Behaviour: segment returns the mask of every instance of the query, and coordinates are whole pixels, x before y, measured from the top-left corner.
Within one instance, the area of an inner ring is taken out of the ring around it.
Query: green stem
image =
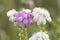
[[[55,22],[53,21],[49,23],[55,28],[58,28],[60,26]]]
[[[25,26],[21,28],[19,28],[19,34],[20,40],[28,40],[27,29]]]

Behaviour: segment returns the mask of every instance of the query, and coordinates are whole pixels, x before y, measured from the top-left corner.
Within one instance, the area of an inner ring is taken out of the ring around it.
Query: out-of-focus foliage
[[[50,13],[52,18],[52,22],[51,23],[47,23],[46,28],[47,32],[48,31],[50,35],[50,39],[53,40],[60,40],[60,0],[33,0],[34,4],[34,6],[32,5],[27,4],[27,1],[29,0],[0,0],[0,40],[19,40],[18,32],[18,28],[13,25],[13,23],[9,22],[8,17],[6,15],[7,11],[11,9],[15,9],[19,11],[21,8],[29,8],[30,9],[34,7],[42,7],[48,9],[48,10]]]

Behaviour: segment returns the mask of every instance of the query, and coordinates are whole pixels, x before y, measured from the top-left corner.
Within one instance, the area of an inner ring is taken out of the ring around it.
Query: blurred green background
[[[48,11],[49,11],[53,21],[52,23],[47,23],[46,28],[46,29],[49,33],[50,35],[50,40],[60,40],[60,0],[0,0],[0,40],[19,40],[18,32],[18,28],[13,25],[13,23],[9,22],[8,18],[6,14],[8,10],[12,9],[16,9],[18,11],[22,8],[26,8],[33,9],[35,7],[40,7],[48,9]]]

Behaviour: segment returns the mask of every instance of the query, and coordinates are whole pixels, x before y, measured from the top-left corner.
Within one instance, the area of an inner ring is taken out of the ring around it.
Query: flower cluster
[[[49,10],[47,10],[43,8],[34,8],[32,12],[31,11],[30,9],[23,9],[20,11],[16,11],[15,9],[9,10],[7,13],[8,18],[9,16],[9,21],[11,21],[18,24],[20,27],[24,27],[23,26],[32,24],[37,23],[37,25],[44,24],[46,24],[46,21],[51,22],[52,20],[48,11]],[[31,35],[33,36],[28,39],[30,40],[49,40],[49,38],[48,34],[47,34],[43,32],[39,32],[37,33],[33,34],[35,35]]]
[[[50,22],[51,22],[51,18],[49,13],[48,10],[47,10],[43,8],[34,8],[32,13],[34,17],[34,19],[33,17],[34,21],[37,21],[37,25],[40,25],[42,22],[42,24],[46,24],[46,20]]]
[[[47,34],[43,32],[39,32],[35,33],[34,35],[31,35],[33,36],[28,39],[30,40],[49,40],[49,38],[48,34]]]
[[[15,22],[17,22],[21,28],[23,26],[26,24],[33,24],[33,22],[31,10],[27,9],[22,9],[22,10],[18,12],[14,9],[11,10],[7,12],[7,16],[8,16],[10,21]]]
[[[23,26],[27,24],[33,24],[32,13],[31,15],[31,10],[28,9],[25,9],[21,10],[21,11],[14,14],[15,20],[17,23],[18,21],[19,26]]]
[[[23,27],[22,26],[29,24],[33,24],[33,22],[37,22],[37,25],[44,24],[46,24],[46,20],[50,22],[52,21],[49,13],[48,10],[47,10],[43,8],[34,8],[32,12],[31,11],[30,9],[22,9],[21,11],[17,11],[14,9],[10,10],[7,12],[7,16],[8,16],[10,21],[15,22],[16,22],[20,25],[19,26]]]

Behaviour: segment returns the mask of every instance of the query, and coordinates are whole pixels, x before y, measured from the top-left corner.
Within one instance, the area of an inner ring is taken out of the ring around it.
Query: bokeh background
[[[52,23],[47,23],[46,26],[46,30],[49,32],[50,36],[50,40],[60,40],[60,0],[0,0],[0,40],[19,40],[18,32],[18,28],[13,25],[13,23],[11,23],[8,19],[7,15],[6,14],[8,10],[15,9],[18,11],[23,8],[28,8],[32,10],[34,7],[40,7],[45,8],[49,11],[52,18],[53,23],[52,21]]]

